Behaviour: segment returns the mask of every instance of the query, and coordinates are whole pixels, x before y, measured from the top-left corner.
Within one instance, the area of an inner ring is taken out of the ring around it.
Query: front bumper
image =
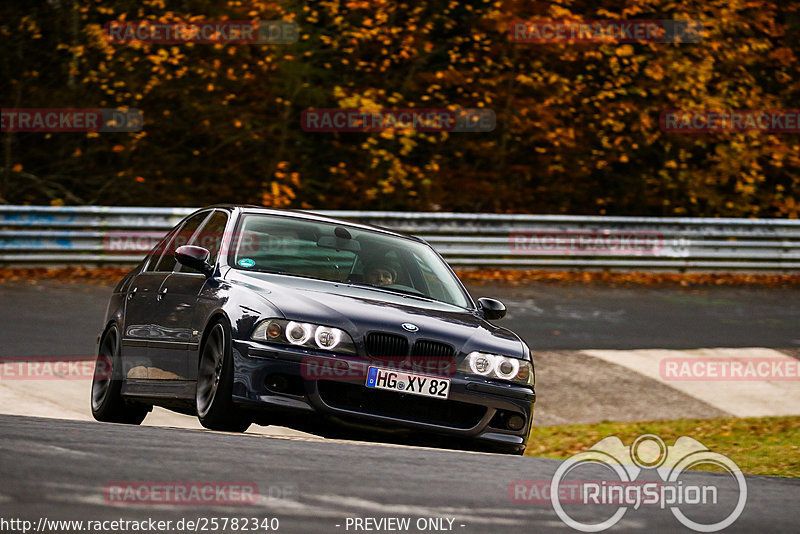
[[[531,424],[535,394],[531,388],[486,380],[482,378],[456,374],[446,377],[451,380],[449,399],[443,400],[364,387],[364,376],[319,373],[310,376],[304,363],[324,359],[335,363],[345,361],[363,369],[370,362],[356,356],[333,356],[291,347],[269,346],[249,341],[234,341],[234,378],[233,401],[252,410],[268,410],[299,413],[314,413],[381,427],[403,428],[467,438],[508,448],[524,448]],[[514,416],[520,416],[524,422],[519,428],[519,417],[513,425]]]

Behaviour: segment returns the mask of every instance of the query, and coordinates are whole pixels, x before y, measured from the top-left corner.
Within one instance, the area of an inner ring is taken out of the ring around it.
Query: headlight
[[[281,343],[319,350],[356,354],[355,346],[349,334],[342,330],[337,328],[295,321],[288,321],[280,319],[270,319],[259,322],[250,338],[256,341]]]
[[[286,331],[286,337],[290,343],[297,345],[303,345],[311,338],[313,325],[306,323],[299,323],[292,321],[286,325],[285,333]]]
[[[470,371],[476,374],[484,376],[491,374],[495,366],[494,361],[494,356],[489,354],[485,354],[477,352],[473,352],[467,357]]]
[[[516,376],[519,370],[519,360],[501,357],[495,358],[495,366],[494,370],[497,377],[508,380],[513,380]]]
[[[524,385],[532,385],[533,371],[531,362],[524,360],[497,355],[479,352],[471,352],[459,366],[459,371],[470,374],[512,381]]]
[[[331,350],[337,346],[338,346],[341,340],[343,332],[339,329],[320,326],[316,330],[314,336],[316,344],[321,348]]]

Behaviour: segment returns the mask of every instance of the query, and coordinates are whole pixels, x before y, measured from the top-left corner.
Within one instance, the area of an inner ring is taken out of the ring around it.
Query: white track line
[[[761,358],[783,362],[788,366],[797,365],[797,360],[776,350],[761,348],[714,348],[716,349],[676,350],[648,349],[644,350],[586,350],[582,353],[632,370],[735,416],[742,417],[793,415],[800,415],[800,380],[796,377],[792,380],[724,380],[714,378],[697,381],[677,380],[662,376],[661,363],[663,359],[686,358],[690,364],[694,361],[701,362],[705,359],[746,359]]]
[[[53,377],[34,379],[21,379],[14,364],[2,363],[0,367],[0,413],[8,415],[20,415],[72,420],[93,421],[90,406],[91,376],[64,378]],[[196,417],[192,417],[156,407],[145,419],[142,426],[153,426],[192,429],[203,429]],[[268,436],[317,438],[311,434],[283,427],[272,426],[266,427],[252,425],[247,432]],[[9,371],[5,368],[9,365],[14,366]]]

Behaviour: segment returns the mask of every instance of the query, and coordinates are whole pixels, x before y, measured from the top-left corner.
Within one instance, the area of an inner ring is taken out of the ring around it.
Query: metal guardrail
[[[800,220],[776,219],[670,218],[586,216],[386,212],[376,211],[317,211],[313,213],[382,226],[423,237],[455,267],[503,267],[559,269],[684,270],[693,271],[800,271]],[[154,242],[194,209],[188,208],[69,207],[0,206],[0,265],[57,265],[66,264],[99,265],[137,263]],[[132,246],[110,246],[110,236],[133,236]]]

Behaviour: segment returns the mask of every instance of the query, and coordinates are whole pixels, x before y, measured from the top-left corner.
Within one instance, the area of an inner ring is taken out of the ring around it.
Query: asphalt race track
[[[95,423],[88,413],[88,381],[0,381],[0,414],[0,430],[0,519],[41,520],[185,519],[241,517],[279,519],[279,532],[365,532],[351,523],[358,518],[412,518],[410,532],[575,532],[557,517],[550,502],[515,502],[512,497],[516,481],[550,481],[561,461],[526,457],[513,457],[422,447],[330,439],[267,427],[259,434],[236,435],[198,430],[194,418],[165,412],[151,414],[141,428]],[[764,393],[782,400],[749,406],[740,399],[706,398],[700,393],[658,380],[635,363],[656,355],[643,349],[669,349],[696,356],[699,348],[796,358],[800,352],[798,290],[715,288],[699,291],[654,288],[626,289],[549,286],[503,287],[476,285],[470,288],[474,296],[497,296],[509,306],[509,317],[502,323],[520,333],[532,347],[537,368],[537,424],[737,415],[755,408],[765,415],[800,414],[797,383],[762,384]],[[92,356],[110,288],[79,283],[0,283],[0,357]],[[108,485],[139,482],[243,482],[258,488],[255,503],[188,505],[114,502],[108,496]],[[725,532],[796,532],[800,480],[747,476],[747,503],[742,514]],[[629,510],[611,531],[690,532],[666,509],[647,505]],[[728,499],[738,491],[734,479],[724,474],[692,472],[681,476],[685,484],[714,485]],[[610,512],[584,508],[575,513],[588,522],[607,518]],[[718,511],[708,507],[693,510],[693,520],[710,522]],[[440,528],[415,529],[418,517]],[[0,532],[20,532],[19,528],[0,523]],[[75,532],[74,528],[51,529],[47,532]]]
[[[511,502],[509,487],[516,480],[549,480],[560,462],[553,460],[349,442],[230,435],[224,433],[0,416],[0,475],[3,481],[0,497],[2,516],[38,522],[39,518],[87,520],[153,518],[167,520],[215,516],[278,517],[281,532],[327,533],[344,532],[347,518],[370,517],[453,518],[452,530],[461,533],[572,531],[559,520],[549,505]],[[109,503],[104,489],[107,484],[123,481],[241,481],[257,483],[260,497],[255,504],[231,506],[127,506]],[[761,532],[767,525],[770,532],[797,532],[796,506],[800,495],[800,481],[748,476],[748,503],[743,513],[727,532]],[[675,532],[683,529],[669,511],[643,505],[639,510],[629,510],[613,531]],[[734,480],[722,474],[694,473],[684,476],[685,483],[716,484],[722,492],[736,492]],[[701,511],[694,519],[701,521],[707,516]]]
[[[509,314],[499,323],[518,332],[534,350],[629,349],[647,348],[690,349],[701,347],[739,347],[800,348],[800,289],[713,287],[696,289],[635,287],[623,288],[555,285],[499,286],[495,284],[468,284],[472,297],[495,296],[506,304]],[[0,283],[0,356],[37,356],[94,354],[95,338],[101,325],[111,287],[99,285],[42,281],[35,285],[20,283]]]

